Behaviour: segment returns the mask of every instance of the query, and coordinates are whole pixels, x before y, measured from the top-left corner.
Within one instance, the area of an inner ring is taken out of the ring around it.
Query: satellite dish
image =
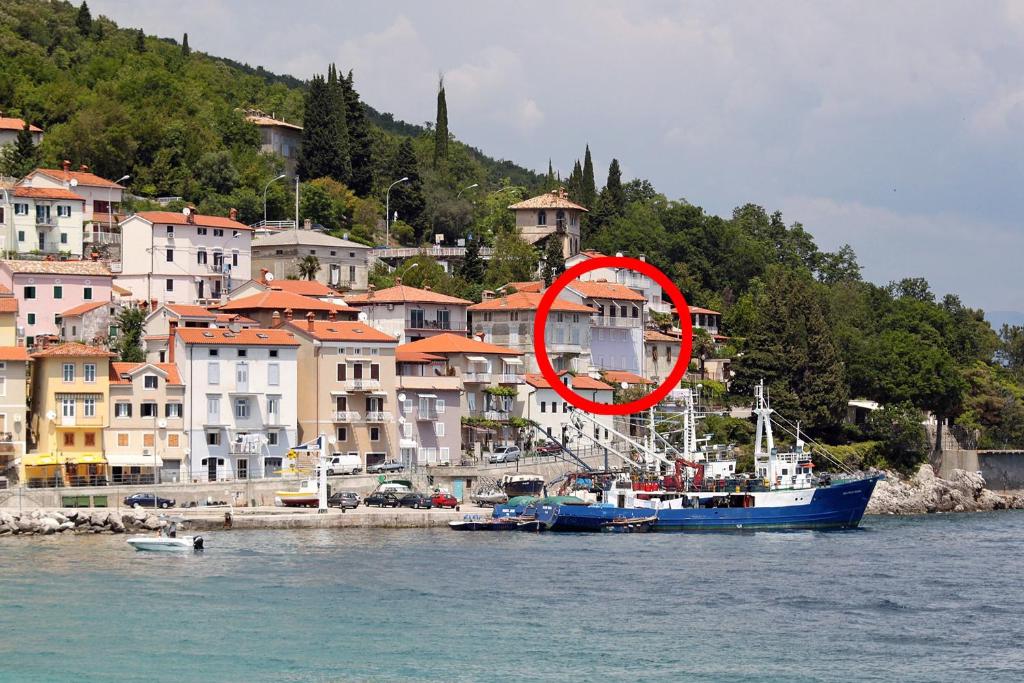
[[[366,323],[368,319],[368,316],[366,312],[361,310],[358,314],[358,321]]]
[[[56,416],[56,412],[53,410],[51,410],[46,413],[46,418],[51,421],[55,420]]]
[[[189,207],[183,207],[181,211],[182,215],[188,216],[190,212],[190,211]]]
[[[404,402],[406,399],[406,395],[403,393],[399,393],[397,397],[399,401]]]
[[[163,429],[167,428],[167,420],[165,419],[160,419],[158,422],[158,428]]]
[[[629,389],[629,383],[624,381],[620,383],[621,388],[625,390],[628,389]]]
[[[273,274],[269,272],[265,274],[264,279],[267,282],[272,282],[275,278]]]
[[[77,179],[73,177],[70,181],[70,186],[73,187],[77,187],[79,183]]]
[[[398,423],[401,425],[403,425],[406,423],[406,419],[403,417],[399,417],[398,419]]]

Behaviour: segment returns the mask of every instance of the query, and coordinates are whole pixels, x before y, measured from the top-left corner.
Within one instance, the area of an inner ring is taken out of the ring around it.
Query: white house
[[[68,190],[83,198],[85,202],[82,219],[85,224],[83,236],[84,249],[87,254],[95,245],[119,242],[119,236],[116,229],[119,219],[118,215],[123,197],[124,187],[118,183],[101,177],[89,171],[89,167],[83,165],[77,170],[71,170],[71,161],[65,160],[61,169],[40,168],[33,171],[18,184],[30,187]]]
[[[404,285],[398,277],[395,286],[379,290],[371,290],[365,294],[346,296],[345,301],[348,305],[359,308],[366,313],[366,322],[373,327],[395,337],[403,344],[446,333],[465,334],[467,330],[467,308],[473,302],[432,291],[429,287],[423,289]]]
[[[600,267],[581,275],[580,280],[599,281],[604,281],[623,285],[642,294],[647,301],[648,310],[666,315],[673,311],[671,301],[664,299],[662,286],[642,273],[628,268],[616,268]],[[566,267],[570,268],[589,259],[607,256],[600,252],[588,250],[574,255],[566,260]],[[640,255],[637,260],[645,261],[647,257]],[[623,254],[620,252],[615,255],[622,258]]]
[[[613,438],[610,429],[613,425],[613,416],[590,414],[599,424],[587,420],[582,424],[587,436],[582,436],[569,425],[572,406],[557,394],[545,378],[541,374],[527,373],[524,377],[524,383],[518,387],[517,408],[519,415],[538,424],[540,429],[549,437],[563,443],[574,452],[612,444]],[[613,403],[614,387],[586,375],[573,376],[565,372],[561,376],[563,382],[582,398],[603,403]]]
[[[565,298],[591,307],[594,311],[590,318],[590,350],[592,370],[621,370],[636,373],[643,372],[644,330],[646,319],[646,300],[644,295],[624,285],[605,281],[574,280],[562,291]]]
[[[186,467],[193,481],[221,481],[276,476],[286,464],[288,450],[296,444],[297,402],[297,354],[299,343],[289,331],[256,328],[242,329],[236,332],[223,328],[178,328],[172,321],[169,363],[176,365],[185,387],[186,425],[190,450]]]
[[[25,128],[26,123],[22,118],[0,116],[0,147],[15,143],[20,132]],[[34,146],[40,144],[43,136],[43,130],[37,126],[29,124],[29,129]]]
[[[193,209],[185,209],[183,213],[160,211],[139,212],[121,222],[122,246],[121,271],[116,284],[131,291],[137,299],[150,302],[207,305],[217,304],[238,284],[249,279],[251,268],[251,228],[235,220],[234,210],[229,218],[197,214]]]
[[[9,196],[9,203],[0,204],[0,249],[14,251],[23,254],[39,251],[52,254],[66,252],[77,257],[82,256],[84,198],[71,190],[61,188],[33,187],[20,184],[3,192]]]

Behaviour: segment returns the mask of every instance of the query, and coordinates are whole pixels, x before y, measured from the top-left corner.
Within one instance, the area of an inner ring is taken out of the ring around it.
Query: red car
[[[440,508],[444,508],[446,507],[454,509],[459,503],[457,499],[452,494],[443,492],[433,494],[432,498],[432,502],[435,507]]]

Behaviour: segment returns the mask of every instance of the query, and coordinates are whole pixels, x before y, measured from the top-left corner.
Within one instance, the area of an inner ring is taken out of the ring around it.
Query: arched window
[[[556,228],[560,230],[564,230],[566,226],[565,217],[565,213],[562,209],[556,212]]]
[[[542,226],[546,225],[546,211],[540,210],[542,211],[538,211],[537,218],[537,225]]]

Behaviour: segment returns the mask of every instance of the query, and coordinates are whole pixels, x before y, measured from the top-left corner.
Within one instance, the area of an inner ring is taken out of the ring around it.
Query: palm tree
[[[713,355],[716,349],[716,346],[713,338],[708,331],[702,328],[693,328],[693,337],[692,356],[700,360],[700,367],[701,379],[705,379],[705,360]]]
[[[299,262],[298,269],[300,277],[309,280],[314,280],[321,267],[318,258],[314,255],[307,255]]]

